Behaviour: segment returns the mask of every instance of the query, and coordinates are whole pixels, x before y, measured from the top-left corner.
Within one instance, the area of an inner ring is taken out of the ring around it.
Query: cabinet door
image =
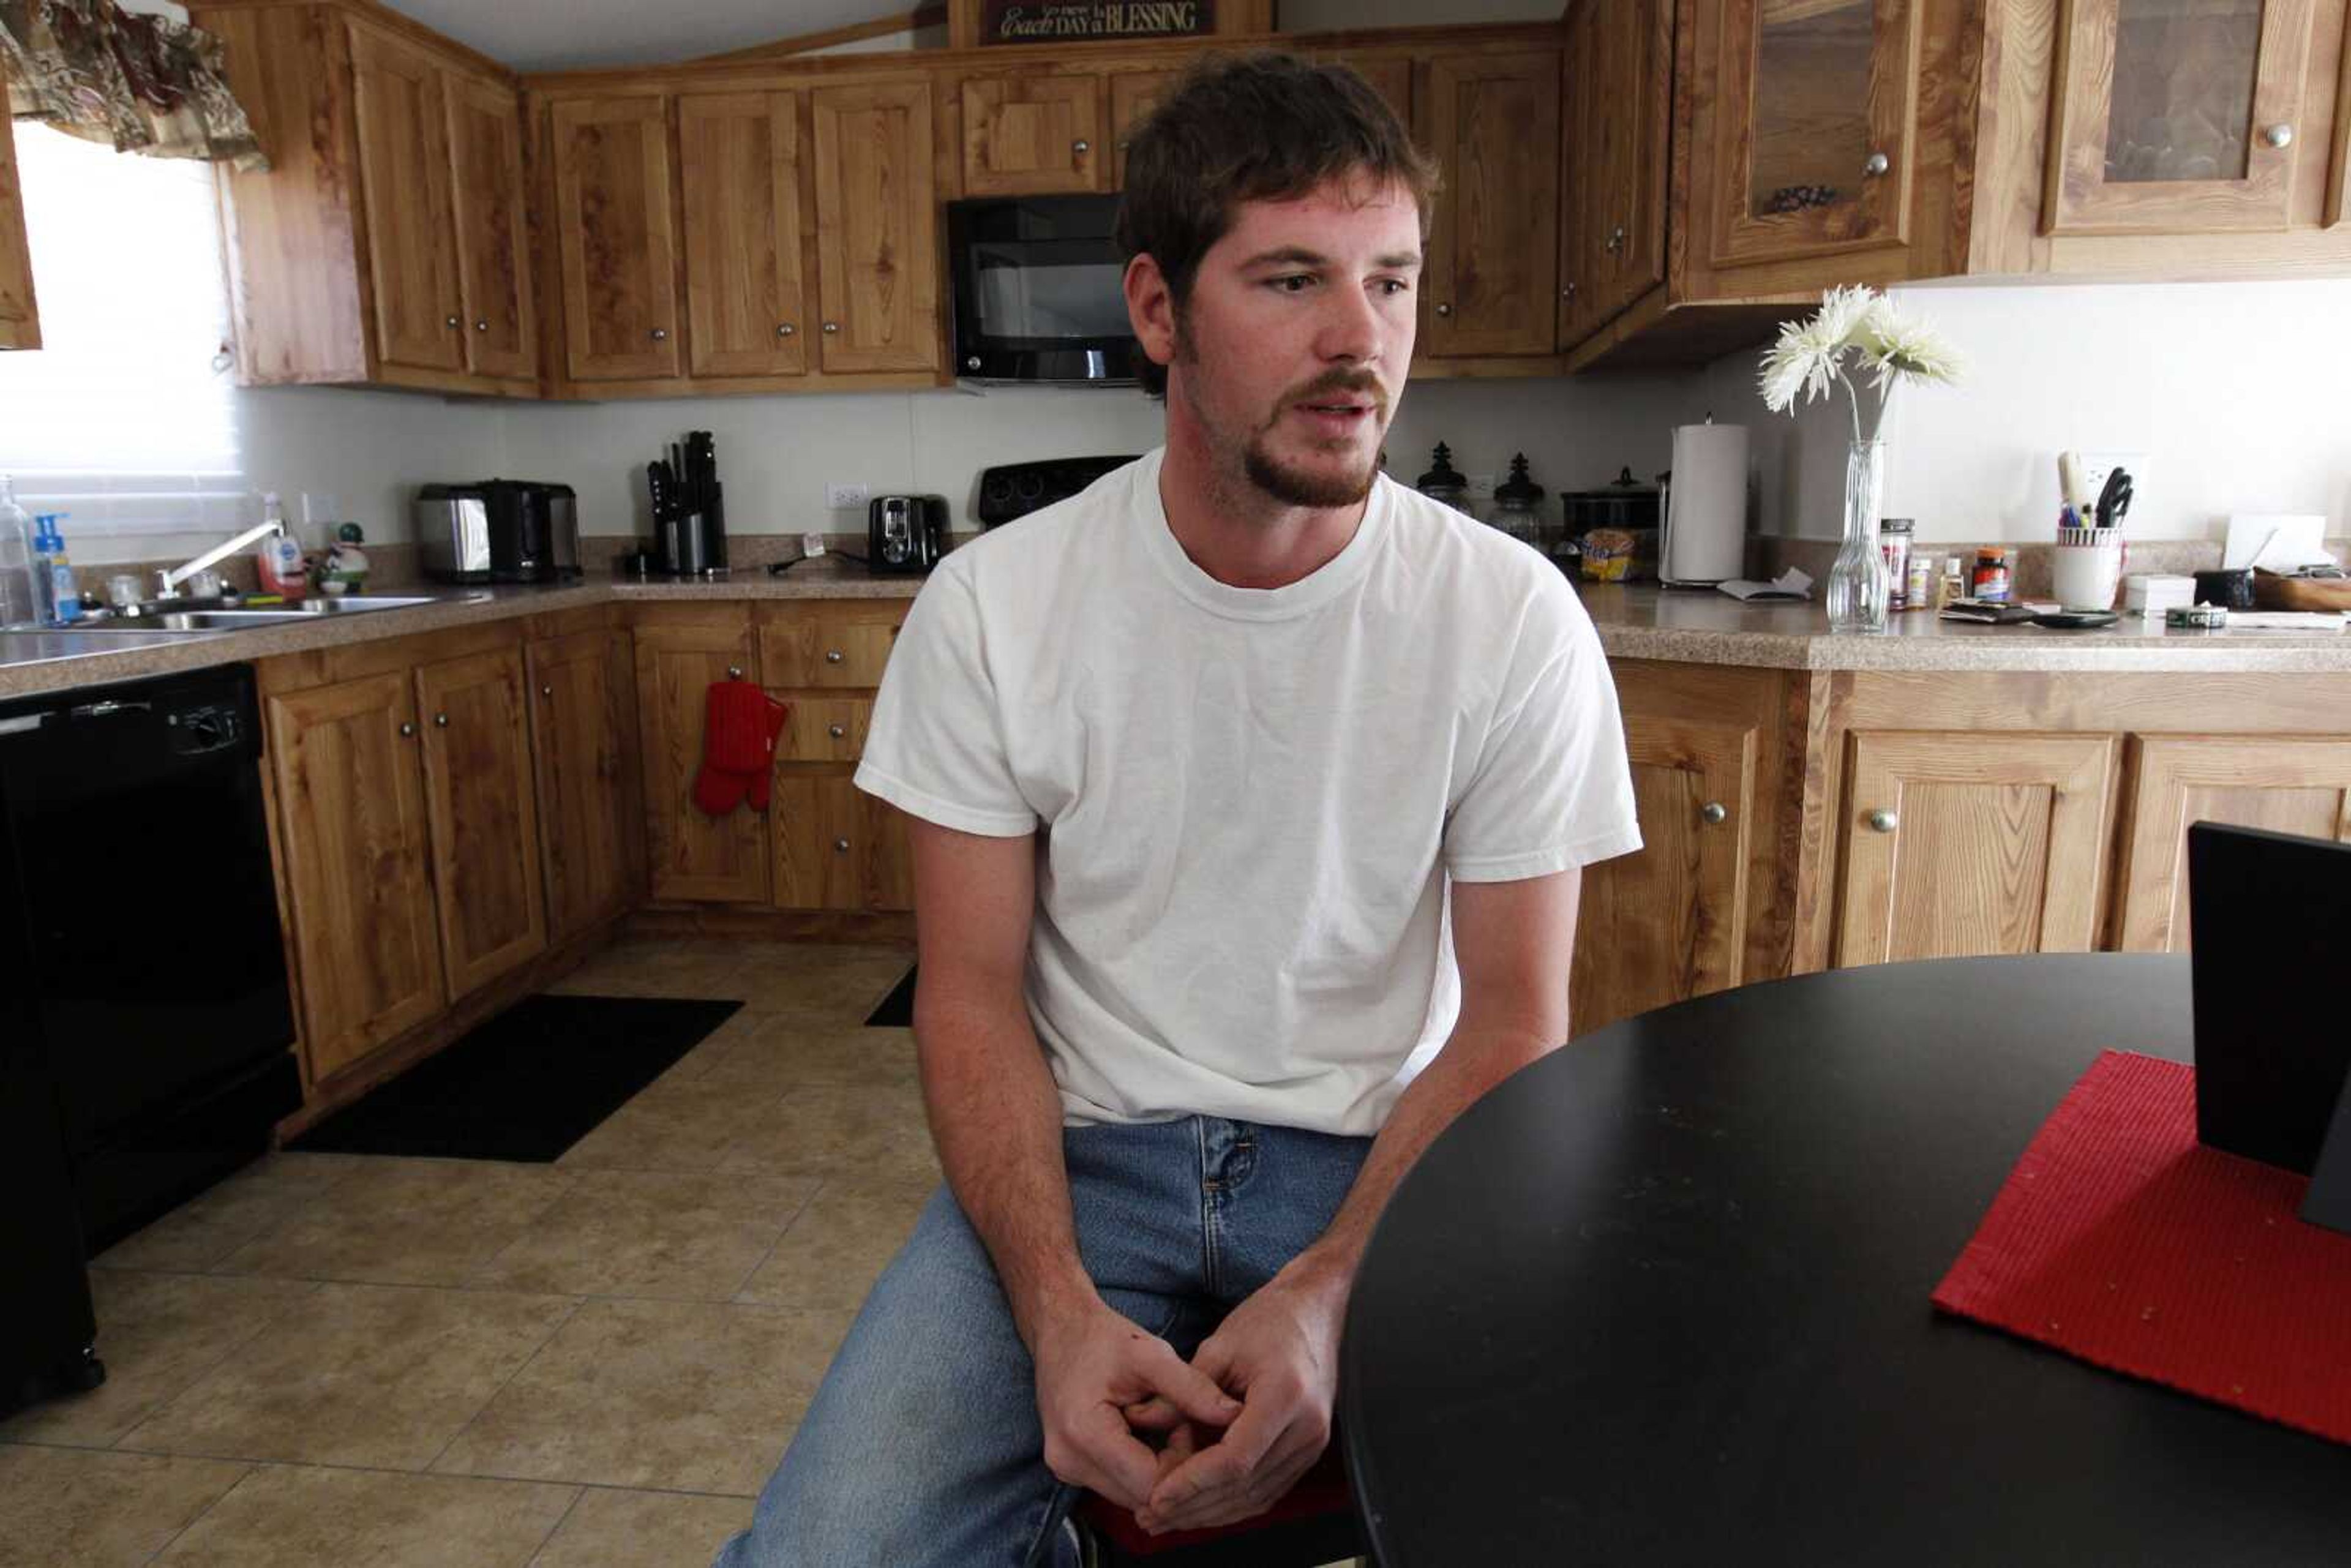
[[[1170,70],[1122,72],[1110,77],[1112,160],[1111,188],[1123,189],[1127,144],[1140,125],[1164,99],[1181,73]]]
[[[424,776],[433,841],[442,944],[450,1000],[455,1001],[544,950],[547,936],[521,649],[509,647],[420,666],[415,675],[424,745]]]
[[[840,604],[792,609],[763,618],[759,632],[762,665],[768,685],[778,688],[877,688],[908,606],[904,601],[884,601],[858,605]]]
[[[386,362],[428,369],[462,370],[466,357],[452,223],[451,171],[444,70],[432,57],[361,26],[350,31],[354,89],[378,355]]]
[[[936,370],[942,350],[930,88],[926,78],[908,81],[819,88],[810,91],[816,169],[822,370],[832,373]]]
[[[1554,49],[1509,56],[1439,56],[1426,66],[1423,142],[1441,162],[1444,180],[1429,239],[1419,345],[1426,357],[1550,353],[1555,346],[1560,57]]]
[[[36,301],[18,174],[15,156],[12,123],[8,115],[0,112],[0,349],[37,349],[40,345]]]
[[[515,92],[496,83],[451,72],[445,78],[449,143],[452,163],[457,267],[462,298],[467,369],[484,376],[530,378],[538,373],[537,338],[531,276],[528,193],[519,105]]]
[[[861,793],[860,806],[864,817],[867,854],[864,894],[868,906],[877,911],[905,912],[914,908],[914,871],[905,814],[877,798]]]
[[[864,872],[870,854],[867,818],[860,803],[862,796],[847,775],[785,772],[777,777],[772,809],[775,814],[773,888],[775,904],[786,908],[852,910],[865,907]]]
[[[1718,266],[1901,245],[1907,239],[1919,93],[1919,0],[1712,0],[1721,5],[1719,137],[1715,167],[1713,263]]]
[[[747,614],[722,624],[647,625],[636,630],[635,649],[651,885],[655,899],[759,903],[768,895],[768,822],[745,805],[719,820],[703,813],[691,798],[702,759],[708,685],[731,678],[758,679]]]
[[[1572,1033],[1581,1035],[1630,1015],[1740,984],[1747,917],[1747,874],[1758,741],[1755,729],[1627,713],[1624,721],[1644,848],[1584,869],[1571,986]]]
[[[2325,158],[2326,125],[2304,122],[2303,94],[2313,33],[2313,0],[2067,0],[2058,35],[2055,116],[2043,201],[2044,228],[2057,234],[2176,233],[2286,228],[2294,171],[2305,145]]]
[[[778,761],[813,762],[853,762],[859,758],[869,727],[873,703],[870,697],[822,697],[799,695],[789,699],[790,711],[778,739],[776,752]]]
[[[1102,114],[1102,79],[1094,75],[1007,75],[968,76],[961,83],[963,183],[966,196],[1081,192],[1096,190]]]
[[[552,149],[568,368],[578,381],[672,378],[680,372],[670,172],[664,99],[653,94],[557,100],[551,108]]]
[[[299,974],[304,1040],[313,1080],[327,1078],[405,1030],[435,1016],[444,1007],[443,970],[428,862],[429,836],[413,692],[406,671],[269,697],[268,731],[290,919]]]
[[[1573,107],[1562,146],[1561,347],[1567,347],[1633,304],[1665,278],[1667,179],[1671,111],[1673,0],[1624,0],[1621,4],[1585,5],[1575,14],[1565,44],[1566,102]]]
[[[2186,844],[2188,826],[2199,821],[2263,829],[2339,841],[2351,841],[2351,741],[2273,736],[2186,736],[2137,738],[2130,765],[2132,810],[2126,825],[2118,947],[2127,951],[2187,951],[2189,944]]]
[[[2092,950],[2096,946],[2117,744],[2109,736],[1882,732],[1853,735],[1844,814],[1844,874],[1838,907],[1837,962],[1840,966],[1932,957]]]
[[[615,913],[627,902],[624,737],[630,732],[614,682],[613,634],[591,631],[531,643],[527,652],[541,858],[549,938],[559,942]]]
[[[798,93],[787,91],[686,94],[679,99],[680,177],[683,189],[691,371],[695,376],[791,375],[806,370]]]

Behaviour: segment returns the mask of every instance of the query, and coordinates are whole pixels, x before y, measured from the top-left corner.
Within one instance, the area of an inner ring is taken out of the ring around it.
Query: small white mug
[[[2062,532],[2076,536],[2093,532],[2111,536],[2095,542],[2063,540],[2055,547],[2053,563],[2053,594],[2065,609],[2111,610],[2120,583],[2126,550],[2116,530],[2067,529]]]

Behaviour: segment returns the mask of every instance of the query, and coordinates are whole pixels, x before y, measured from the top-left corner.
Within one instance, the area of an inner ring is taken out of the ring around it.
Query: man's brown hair
[[[1114,234],[1125,256],[1150,254],[1165,279],[1179,319],[1202,257],[1228,230],[1240,203],[1299,197],[1332,179],[1362,175],[1377,188],[1401,183],[1417,204],[1423,244],[1427,237],[1438,178],[1437,163],[1418,150],[1386,100],[1358,74],[1343,66],[1316,65],[1287,52],[1260,51],[1241,55],[1212,55],[1197,59],[1134,134],[1126,150],[1124,191]],[[1134,361],[1138,380],[1153,396],[1165,395],[1165,371],[1137,350]]]

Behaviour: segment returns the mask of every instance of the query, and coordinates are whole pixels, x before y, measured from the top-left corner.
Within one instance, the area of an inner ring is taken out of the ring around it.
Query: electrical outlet
[[[868,505],[870,488],[864,484],[833,482],[826,486],[826,502],[829,509],[839,510],[862,508]]]
[[[2083,483],[2085,487],[2087,499],[2094,504],[2103,489],[2111,472],[2118,466],[2129,472],[2134,486],[2134,509],[2141,507],[2147,498],[2147,458],[2145,453],[2121,450],[2085,450],[2080,453]]]

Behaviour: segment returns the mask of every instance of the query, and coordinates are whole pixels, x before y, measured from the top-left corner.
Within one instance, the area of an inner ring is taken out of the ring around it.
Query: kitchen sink
[[[382,596],[318,598],[297,606],[248,609],[213,608],[160,612],[126,618],[111,618],[78,622],[68,628],[23,628],[18,630],[131,636],[213,632],[316,621],[324,618],[444,602],[431,596]]]

